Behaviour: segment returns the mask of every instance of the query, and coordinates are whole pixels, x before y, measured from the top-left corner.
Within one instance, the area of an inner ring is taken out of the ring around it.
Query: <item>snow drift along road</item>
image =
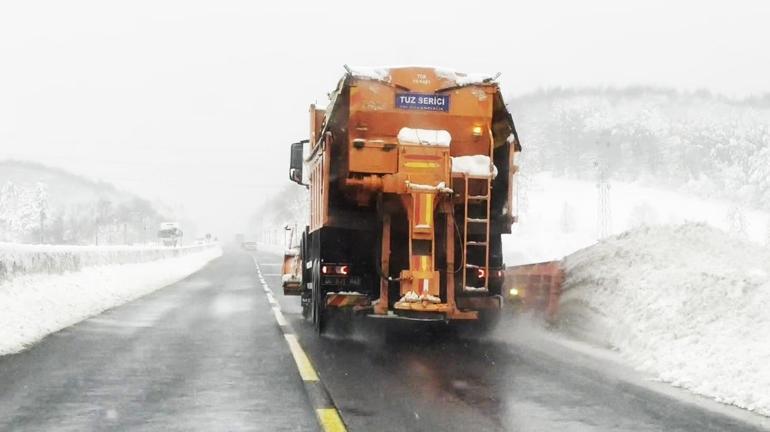
[[[17,352],[49,334],[74,324],[84,319],[178,281],[197,271],[210,261],[223,254],[218,244],[207,248],[199,249],[173,257],[144,262],[101,265],[86,267],[78,271],[50,274],[43,273],[22,275],[0,282],[0,355]]]
[[[14,277],[36,273],[58,274],[69,271],[78,271],[86,267],[104,265],[127,264],[145,262],[191,254],[212,247],[212,244],[197,245],[172,248],[153,245],[113,245],[93,246],[71,245],[51,245],[0,243],[0,284]]]
[[[566,277],[562,301],[561,324],[616,349],[634,366],[678,387],[766,415],[770,415],[770,269],[770,251],[754,244],[733,239],[721,231],[699,224],[640,228],[607,240],[569,256],[565,259]]]

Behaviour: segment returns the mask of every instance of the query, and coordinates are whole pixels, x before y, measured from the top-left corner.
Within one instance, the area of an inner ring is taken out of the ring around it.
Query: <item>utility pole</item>
[[[44,222],[46,217],[45,210],[41,207],[39,214],[40,235],[39,240],[40,244],[44,244]]]
[[[598,239],[602,239],[608,237],[612,231],[612,225],[610,197],[610,190],[611,188],[605,166],[597,160],[594,165],[597,169],[597,194],[598,200],[597,217],[597,231]]]

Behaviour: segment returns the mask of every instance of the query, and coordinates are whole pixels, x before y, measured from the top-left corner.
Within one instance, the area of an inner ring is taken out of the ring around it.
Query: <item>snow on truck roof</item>
[[[351,66],[345,65],[346,71],[355,78],[376,80],[388,82],[390,81],[391,70],[400,69],[432,69],[438,77],[453,82],[458,86],[485,84],[494,83],[500,74],[476,73],[464,73],[445,68],[430,66]]]

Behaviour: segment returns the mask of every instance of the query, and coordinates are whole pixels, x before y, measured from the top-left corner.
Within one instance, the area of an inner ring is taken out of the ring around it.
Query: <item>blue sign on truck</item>
[[[395,96],[395,104],[396,108],[402,109],[449,112],[450,96],[445,94],[429,94],[409,92],[410,93],[397,93]]]

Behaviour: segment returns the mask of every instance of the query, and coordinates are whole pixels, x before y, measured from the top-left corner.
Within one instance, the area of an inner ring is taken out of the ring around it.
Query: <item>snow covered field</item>
[[[514,226],[513,234],[503,236],[505,261],[507,265],[512,265],[560,259],[569,254],[596,243],[599,232],[599,202],[596,182],[557,178],[547,173],[522,178],[519,198],[520,222]],[[609,193],[609,233],[617,234],[642,225],[679,224],[687,222],[702,222],[758,244],[766,244],[770,239],[770,213],[739,207],[726,201],[700,198],[694,195],[644,186],[638,184],[611,181]]]
[[[566,276],[560,322],[562,327],[617,350],[631,365],[675,386],[766,415],[770,415],[770,294],[770,250],[703,224],[686,224],[677,226],[642,227],[604,241],[565,258]]]
[[[157,248],[148,249],[130,248],[108,247],[100,251],[96,248],[88,248],[86,255],[96,261],[83,260],[92,264],[66,268],[77,253],[72,254],[73,247],[27,246],[12,247],[4,243],[3,248],[6,258],[12,254],[34,269],[52,268],[52,272],[30,271],[25,274],[18,272],[8,272],[12,277],[0,278],[0,355],[17,352],[50,334],[110,308],[132,300],[182,279],[195,272],[223,253],[218,245],[161,250]],[[37,262],[32,251],[40,248],[58,250],[58,254],[38,255]],[[47,256],[41,261],[49,263],[42,266],[36,265],[41,256]],[[57,264],[56,257],[65,257],[64,264]],[[95,255],[103,255],[98,260]],[[133,256],[134,262],[128,261]]]

